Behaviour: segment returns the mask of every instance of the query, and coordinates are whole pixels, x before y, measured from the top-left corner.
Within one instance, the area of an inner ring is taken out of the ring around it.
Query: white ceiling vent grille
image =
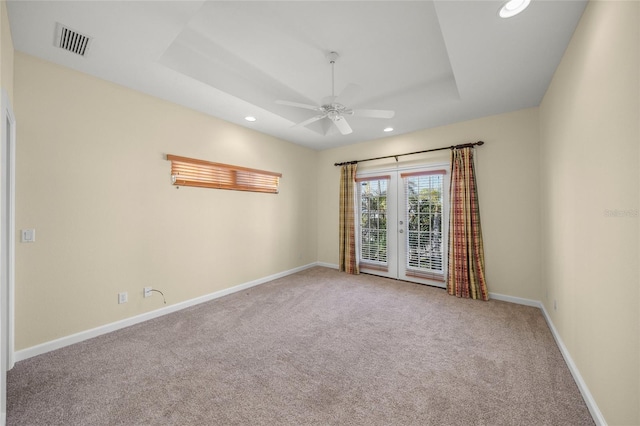
[[[76,54],[81,56],[85,56],[89,48],[91,42],[91,38],[67,27],[58,23],[56,26],[56,33],[55,46]]]

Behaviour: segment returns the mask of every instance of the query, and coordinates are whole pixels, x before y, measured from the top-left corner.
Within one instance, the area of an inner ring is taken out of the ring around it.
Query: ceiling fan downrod
[[[340,55],[336,52],[332,51],[327,56],[331,65],[332,81],[332,90],[331,94],[332,98],[332,103],[334,99],[335,101],[335,74],[334,70],[335,66],[335,62],[339,56]]]

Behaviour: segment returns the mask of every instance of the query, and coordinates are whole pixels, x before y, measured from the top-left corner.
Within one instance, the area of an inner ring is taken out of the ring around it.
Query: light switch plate
[[[24,243],[28,243],[35,242],[35,229],[23,229],[21,232],[21,241]]]

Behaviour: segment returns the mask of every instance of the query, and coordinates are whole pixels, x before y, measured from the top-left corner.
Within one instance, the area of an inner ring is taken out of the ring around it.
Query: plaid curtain
[[[468,147],[460,149],[451,149],[451,159],[450,208],[447,286],[448,293],[458,297],[488,300],[489,296],[485,280],[484,267],[484,253],[477,192],[473,158],[473,149]]]
[[[339,270],[352,274],[359,274],[359,269],[357,259],[355,233],[355,181],[357,164],[348,164],[341,167],[339,211]]]

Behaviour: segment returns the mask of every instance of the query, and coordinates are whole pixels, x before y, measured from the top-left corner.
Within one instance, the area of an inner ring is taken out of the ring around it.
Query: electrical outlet
[[[127,303],[128,301],[128,296],[127,292],[120,292],[122,293],[118,293],[118,303],[120,304]]]
[[[23,229],[25,230],[21,230],[21,242],[26,243],[31,243],[35,242],[35,229]]]
[[[145,298],[153,296],[152,295],[152,287],[144,287],[143,291],[143,295]]]

